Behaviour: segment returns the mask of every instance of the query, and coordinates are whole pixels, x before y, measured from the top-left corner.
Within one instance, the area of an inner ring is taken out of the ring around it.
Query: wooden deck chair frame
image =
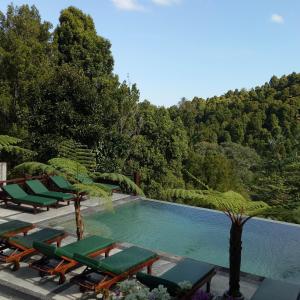
[[[72,281],[79,285],[80,291],[84,292],[88,290],[94,291],[97,294],[101,292],[106,293],[106,291],[110,289],[113,285],[127,278],[132,276],[147,266],[147,273],[150,274],[152,273],[152,266],[155,262],[159,260],[159,256],[154,258],[150,259],[145,262],[138,265],[121,274],[117,275],[113,273],[105,271],[99,271],[86,267],[82,274],[74,277]],[[96,273],[103,274],[104,278],[100,281],[95,283],[96,282],[82,282],[81,278],[85,277],[87,275],[92,273]]]
[[[61,260],[58,262],[56,266],[48,268],[45,264],[45,266],[40,266],[32,264],[30,264],[30,267],[39,271],[39,276],[43,277],[47,275],[57,275],[59,276],[59,280],[58,284],[62,284],[66,281],[66,277],[65,274],[75,268],[75,267],[81,265],[75,260],[65,256],[61,256]],[[91,258],[95,257],[104,253],[106,258],[107,257],[109,256],[109,252],[116,247],[116,243],[109,246],[101,249],[88,255],[88,257],[92,257]],[[46,255],[42,257],[41,262],[43,259],[46,261],[49,259]]]
[[[2,247],[0,247],[0,261],[4,263],[11,263],[11,270],[13,271],[17,271],[20,267],[20,262],[23,258],[31,256],[39,251],[33,248],[28,248],[20,244],[16,243],[13,241],[8,241],[8,244]],[[55,242],[59,248],[60,244],[61,246],[61,242],[67,235],[66,233],[62,235],[45,241],[46,243],[50,244]],[[3,252],[10,249],[14,251],[11,254],[7,255]]]

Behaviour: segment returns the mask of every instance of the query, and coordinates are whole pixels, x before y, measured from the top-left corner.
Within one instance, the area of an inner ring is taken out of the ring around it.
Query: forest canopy
[[[35,161],[46,162],[57,155],[59,146],[65,140],[75,140],[93,150],[96,156],[95,172],[115,172],[123,174],[138,172],[141,176],[141,186],[147,196],[172,201],[176,198],[180,202],[201,206],[203,202],[203,191],[213,191],[215,206],[223,192],[224,199],[235,194],[234,199],[240,199],[237,193],[246,201],[263,201],[268,205],[254,204],[249,206],[265,207],[264,215],[279,219],[300,223],[300,168],[299,149],[300,127],[300,74],[294,73],[278,78],[274,76],[267,83],[249,90],[235,90],[218,97],[185,99],[170,108],[158,107],[145,100],[141,102],[137,85],[121,81],[113,71],[114,64],[110,41],[97,34],[93,19],[75,7],[66,8],[61,12],[57,27],[42,19],[36,7],[9,5],[6,12],[0,12],[0,134],[24,140],[23,146],[35,152]],[[1,159],[9,159],[14,165],[25,157],[10,157],[2,150]]]

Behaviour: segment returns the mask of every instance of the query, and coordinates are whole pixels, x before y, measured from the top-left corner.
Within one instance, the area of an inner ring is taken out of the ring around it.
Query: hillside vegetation
[[[93,151],[96,161],[92,172],[130,174],[137,171],[141,176],[141,187],[148,197],[177,201],[194,205],[221,209],[224,203],[237,209],[242,207],[248,212],[255,211],[269,217],[300,223],[299,203],[300,199],[300,166],[299,149],[300,127],[300,74],[294,73],[278,78],[274,76],[266,83],[253,89],[229,91],[221,97],[184,99],[177,105],[169,108],[153,106],[149,101],[140,101],[138,86],[121,81],[113,71],[114,61],[109,40],[97,34],[92,18],[73,6],[61,11],[56,29],[48,22],[42,20],[36,7],[9,5],[6,12],[0,12],[0,127],[0,134],[24,140],[22,147],[33,150],[34,160],[46,164],[40,168],[49,168],[48,161],[59,154],[59,145],[66,140],[75,140]],[[27,159],[23,156],[8,157],[5,151],[1,151],[0,158],[8,160],[14,165]]]

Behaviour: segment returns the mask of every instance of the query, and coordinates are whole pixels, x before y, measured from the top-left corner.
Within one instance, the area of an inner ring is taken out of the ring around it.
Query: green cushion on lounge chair
[[[27,180],[26,183],[34,193],[38,194],[47,193],[49,191],[45,185],[41,182],[38,180]]]
[[[120,190],[120,186],[119,185],[115,185],[106,183],[97,183],[97,185],[99,185],[103,187],[105,189],[107,189],[111,191],[116,190]]]
[[[11,184],[2,187],[5,192],[12,198],[17,202],[26,204],[48,206],[56,204],[56,200],[44,197],[43,197],[32,195],[27,194],[19,185],[15,184]]]
[[[74,195],[69,193],[58,192],[54,191],[49,191],[49,192],[41,194],[39,195],[41,196],[50,198],[55,199],[61,201],[65,201],[70,200],[74,198]]]
[[[46,228],[39,231],[30,234],[26,236],[20,236],[8,239],[12,242],[23,246],[29,249],[33,248],[33,242],[37,241],[42,242],[46,242],[53,239],[63,236],[65,234],[64,231],[59,230],[50,228]]]
[[[74,195],[67,193],[57,192],[53,191],[49,191],[45,185],[41,182],[38,180],[30,180],[26,181],[26,183],[33,192],[38,195],[44,197],[52,198],[60,201],[69,200],[74,198]]]
[[[11,232],[18,231],[24,229],[25,229],[32,226],[34,224],[26,222],[17,220],[12,220],[14,221],[10,221],[3,223],[0,224],[0,236],[4,236],[10,233]]]
[[[157,276],[156,276],[141,272],[138,272],[136,276],[137,280],[139,281],[143,284],[147,286],[151,290],[157,288],[158,288],[159,285],[163,285],[168,291],[172,296],[176,295],[180,292],[180,288],[177,283],[172,282]]]
[[[99,270],[100,268],[100,260],[98,260],[93,258],[87,257],[89,256],[84,256],[78,253],[74,253],[74,260],[75,260],[80,263],[94,270]]]
[[[75,189],[71,183],[63,177],[61,176],[57,176],[58,175],[54,176],[50,176],[50,178],[55,184],[58,187],[62,189],[75,191]]]
[[[94,184],[94,181],[87,175],[81,174],[79,174],[75,176],[75,179],[82,183],[83,184]]]
[[[28,195],[19,185],[15,184],[8,184],[10,185],[2,186],[2,188],[7,194],[13,198],[17,198],[15,199],[22,198],[28,196]]]
[[[73,259],[75,253],[79,253],[84,256],[86,256],[90,254],[110,246],[114,244],[114,241],[109,239],[104,238],[99,236],[94,235],[85,238],[81,240],[56,249],[56,254],[59,256],[64,256]]]
[[[181,260],[178,264],[163,274],[159,277],[149,275],[141,272],[137,274],[137,279],[142,283],[146,285],[151,289],[156,288],[160,285],[164,285],[168,290],[171,295],[177,295],[180,291],[180,283],[185,282],[189,282],[194,286],[203,280],[215,270],[215,266],[207,263],[188,258],[184,258],[186,259]]]
[[[121,274],[128,271],[134,267],[147,261],[158,256],[156,253],[152,251],[135,246],[125,249],[124,250],[113,255],[100,261],[100,267],[102,270],[110,272],[116,274]]]
[[[259,287],[251,299],[252,300],[297,300],[300,294],[300,285],[293,284],[285,282],[269,279],[265,279]]]
[[[156,253],[136,246],[133,246],[115,254],[102,260],[93,259],[86,256],[81,255],[77,253],[74,254],[74,259],[79,262],[91,268],[96,271],[104,271],[112,273],[118,275],[128,271],[137,266],[149,260],[158,256]]]
[[[162,275],[161,278],[171,281],[178,284],[184,281],[188,281],[189,282],[193,285],[197,284],[200,281],[208,274],[212,272],[215,268],[213,265],[203,262],[188,258],[186,258],[181,261],[174,267]]]
[[[45,256],[47,256],[49,258],[60,258],[55,255],[56,248],[54,245],[50,245],[42,242],[36,241],[33,242],[33,247]]]

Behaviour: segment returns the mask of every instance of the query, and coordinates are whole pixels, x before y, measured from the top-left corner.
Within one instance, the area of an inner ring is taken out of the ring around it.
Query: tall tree
[[[51,42],[51,36],[50,32],[51,24],[48,22],[42,22],[38,11],[35,6],[30,7],[26,5],[15,7],[9,4],[6,14],[0,12],[0,67],[1,71],[0,78],[0,84],[1,88],[0,97],[0,103],[4,105],[4,110],[1,114],[5,114],[5,126],[1,124],[0,130],[21,137],[26,137],[27,133],[27,118],[29,114],[28,107],[28,98],[31,88],[35,86],[35,80],[40,77],[42,73],[46,72],[50,64]]]
[[[110,75],[113,69],[113,58],[110,49],[111,45],[109,41],[101,36],[97,35],[93,20],[90,16],[85,14],[80,10],[72,6],[62,11],[59,20],[59,25],[55,31],[54,40],[57,45],[57,48],[59,52],[59,63],[62,64],[67,63],[83,70],[86,76],[92,79],[100,77],[104,75]]]

